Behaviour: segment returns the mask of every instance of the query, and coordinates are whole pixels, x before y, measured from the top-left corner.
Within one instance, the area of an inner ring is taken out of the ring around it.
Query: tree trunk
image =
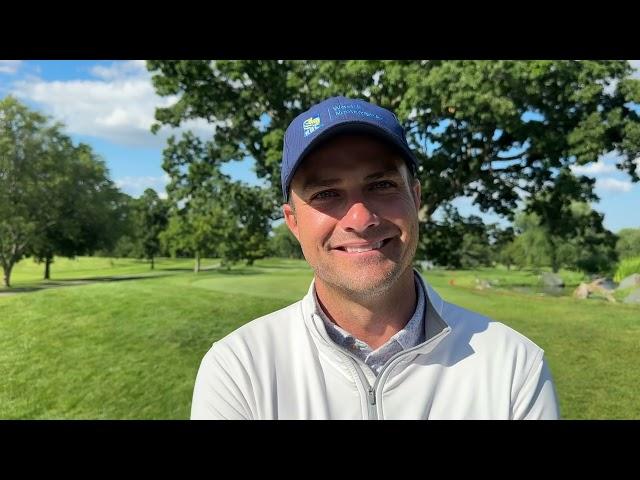
[[[554,273],[558,273],[559,269],[557,254],[555,242],[549,238],[548,242],[550,247],[549,251],[551,263],[552,271]]]
[[[154,270],[154,258],[155,257],[151,256],[151,270]]]
[[[200,257],[199,252],[196,252],[195,254],[195,258],[194,273],[199,273],[200,269]]]
[[[52,262],[52,259],[49,257],[48,256],[45,260],[45,267],[44,278],[45,280],[49,280],[50,278],[50,266]]]
[[[10,286],[10,278],[13,265],[3,265],[3,273],[4,271],[3,278],[3,283],[4,287],[9,288]]]

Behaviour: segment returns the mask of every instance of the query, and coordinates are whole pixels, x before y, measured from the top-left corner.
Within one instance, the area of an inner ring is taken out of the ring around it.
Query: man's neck
[[[383,295],[361,299],[355,299],[347,295],[344,291],[333,288],[316,277],[315,286],[317,297],[324,312],[332,321],[355,337],[365,342],[374,350],[385,343],[406,325],[415,311],[417,300],[414,275],[412,269],[408,268],[398,281],[387,291]]]

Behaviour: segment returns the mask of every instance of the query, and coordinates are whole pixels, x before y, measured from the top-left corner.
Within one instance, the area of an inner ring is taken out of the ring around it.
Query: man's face
[[[290,204],[283,205],[286,223],[301,245],[305,257],[315,272],[316,280],[356,297],[364,298],[381,294],[391,287],[411,265],[418,241],[418,212],[420,201],[420,182],[412,182],[405,162],[397,153],[373,137],[360,135],[341,135],[320,146],[309,154],[298,169],[291,183]]]

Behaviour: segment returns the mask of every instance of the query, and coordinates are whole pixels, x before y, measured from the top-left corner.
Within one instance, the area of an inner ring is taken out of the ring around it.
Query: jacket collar
[[[424,311],[425,318],[423,323],[425,330],[425,342],[421,345],[425,347],[416,349],[416,353],[429,353],[435,346],[428,341],[443,333],[442,338],[451,331],[453,325],[443,318],[445,303],[442,299],[424,279],[419,272],[414,270],[418,279],[421,283],[426,295],[426,305]],[[319,345],[323,350],[328,349],[336,351],[340,349],[330,338],[326,331],[322,318],[318,314],[318,307],[315,297],[314,288],[316,279],[312,280],[308,291],[301,301],[302,310],[305,324]]]

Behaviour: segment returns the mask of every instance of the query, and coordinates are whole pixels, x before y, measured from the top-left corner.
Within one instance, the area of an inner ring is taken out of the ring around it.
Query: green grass
[[[263,260],[250,267],[236,267],[229,271],[214,269],[192,274],[192,260],[160,260],[152,277],[145,261],[81,258],[77,260],[56,260],[52,270],[52,282],[73,285],[72,279],[92,278],[95,283],[37,290],[12,295],[0,294],[0,418],[72,418],[161,419],[188,418],[193,384],[201,358],[212,342],[248,321],[294,302],[306,293],[312,274],[304,262],[293,260]],[[424,275],[445,299],[490,316],[515,328],[545,349],[558,390],[562,418],[640,418],[640,403],[636,398],[640,380],[640,307],[594,300],[578,301],[569,297],[555,298],[521,294],[502,289],[475,290],[475,278],[502,278],[502,284],[533,285],[538,280],[535,273],[493,269],[475,272],[429,271]],[[14,286],[25,289],[41,288],[42,267],[27,259],[16,266]],[[206,260],[203,267],[218,265],[215,260]]]
[[[78,257],[74,259],[62,258],[56,258],[50,269],[50,282],[43,281],[44,269],[44,264],[37,263],[31,259],[25,259],[17,264],[11,276],[11,285],[14,289],[41,288],[60,282],[75,280],[108,280],[113,276],[146,276],[178,271],[192,271],[194,263],[192,259],[170,259],[162,258],[155,261],[155,270],[150,270],[150,263],[145,260],[122,258]],[[218,265],[220,261],[213,259],[202,259],[201,268],[207,268]],[[0,292],[6,291],[0,285]]]
[[[473,287],[476,285],[476,279],[489,281],[497,287],[542,287],[541,272],[528,269],[519,270],[515,269],[508,270],[504,267],[488,268],[484,267],[476,270],[436,270],[432,271],[432,275],[444,276],[456,286]],[[561,269],[558,274],[565,281],[565,286],[574,288],[578,286],[580,282],[588,281],[586,277],[583,273]]]

